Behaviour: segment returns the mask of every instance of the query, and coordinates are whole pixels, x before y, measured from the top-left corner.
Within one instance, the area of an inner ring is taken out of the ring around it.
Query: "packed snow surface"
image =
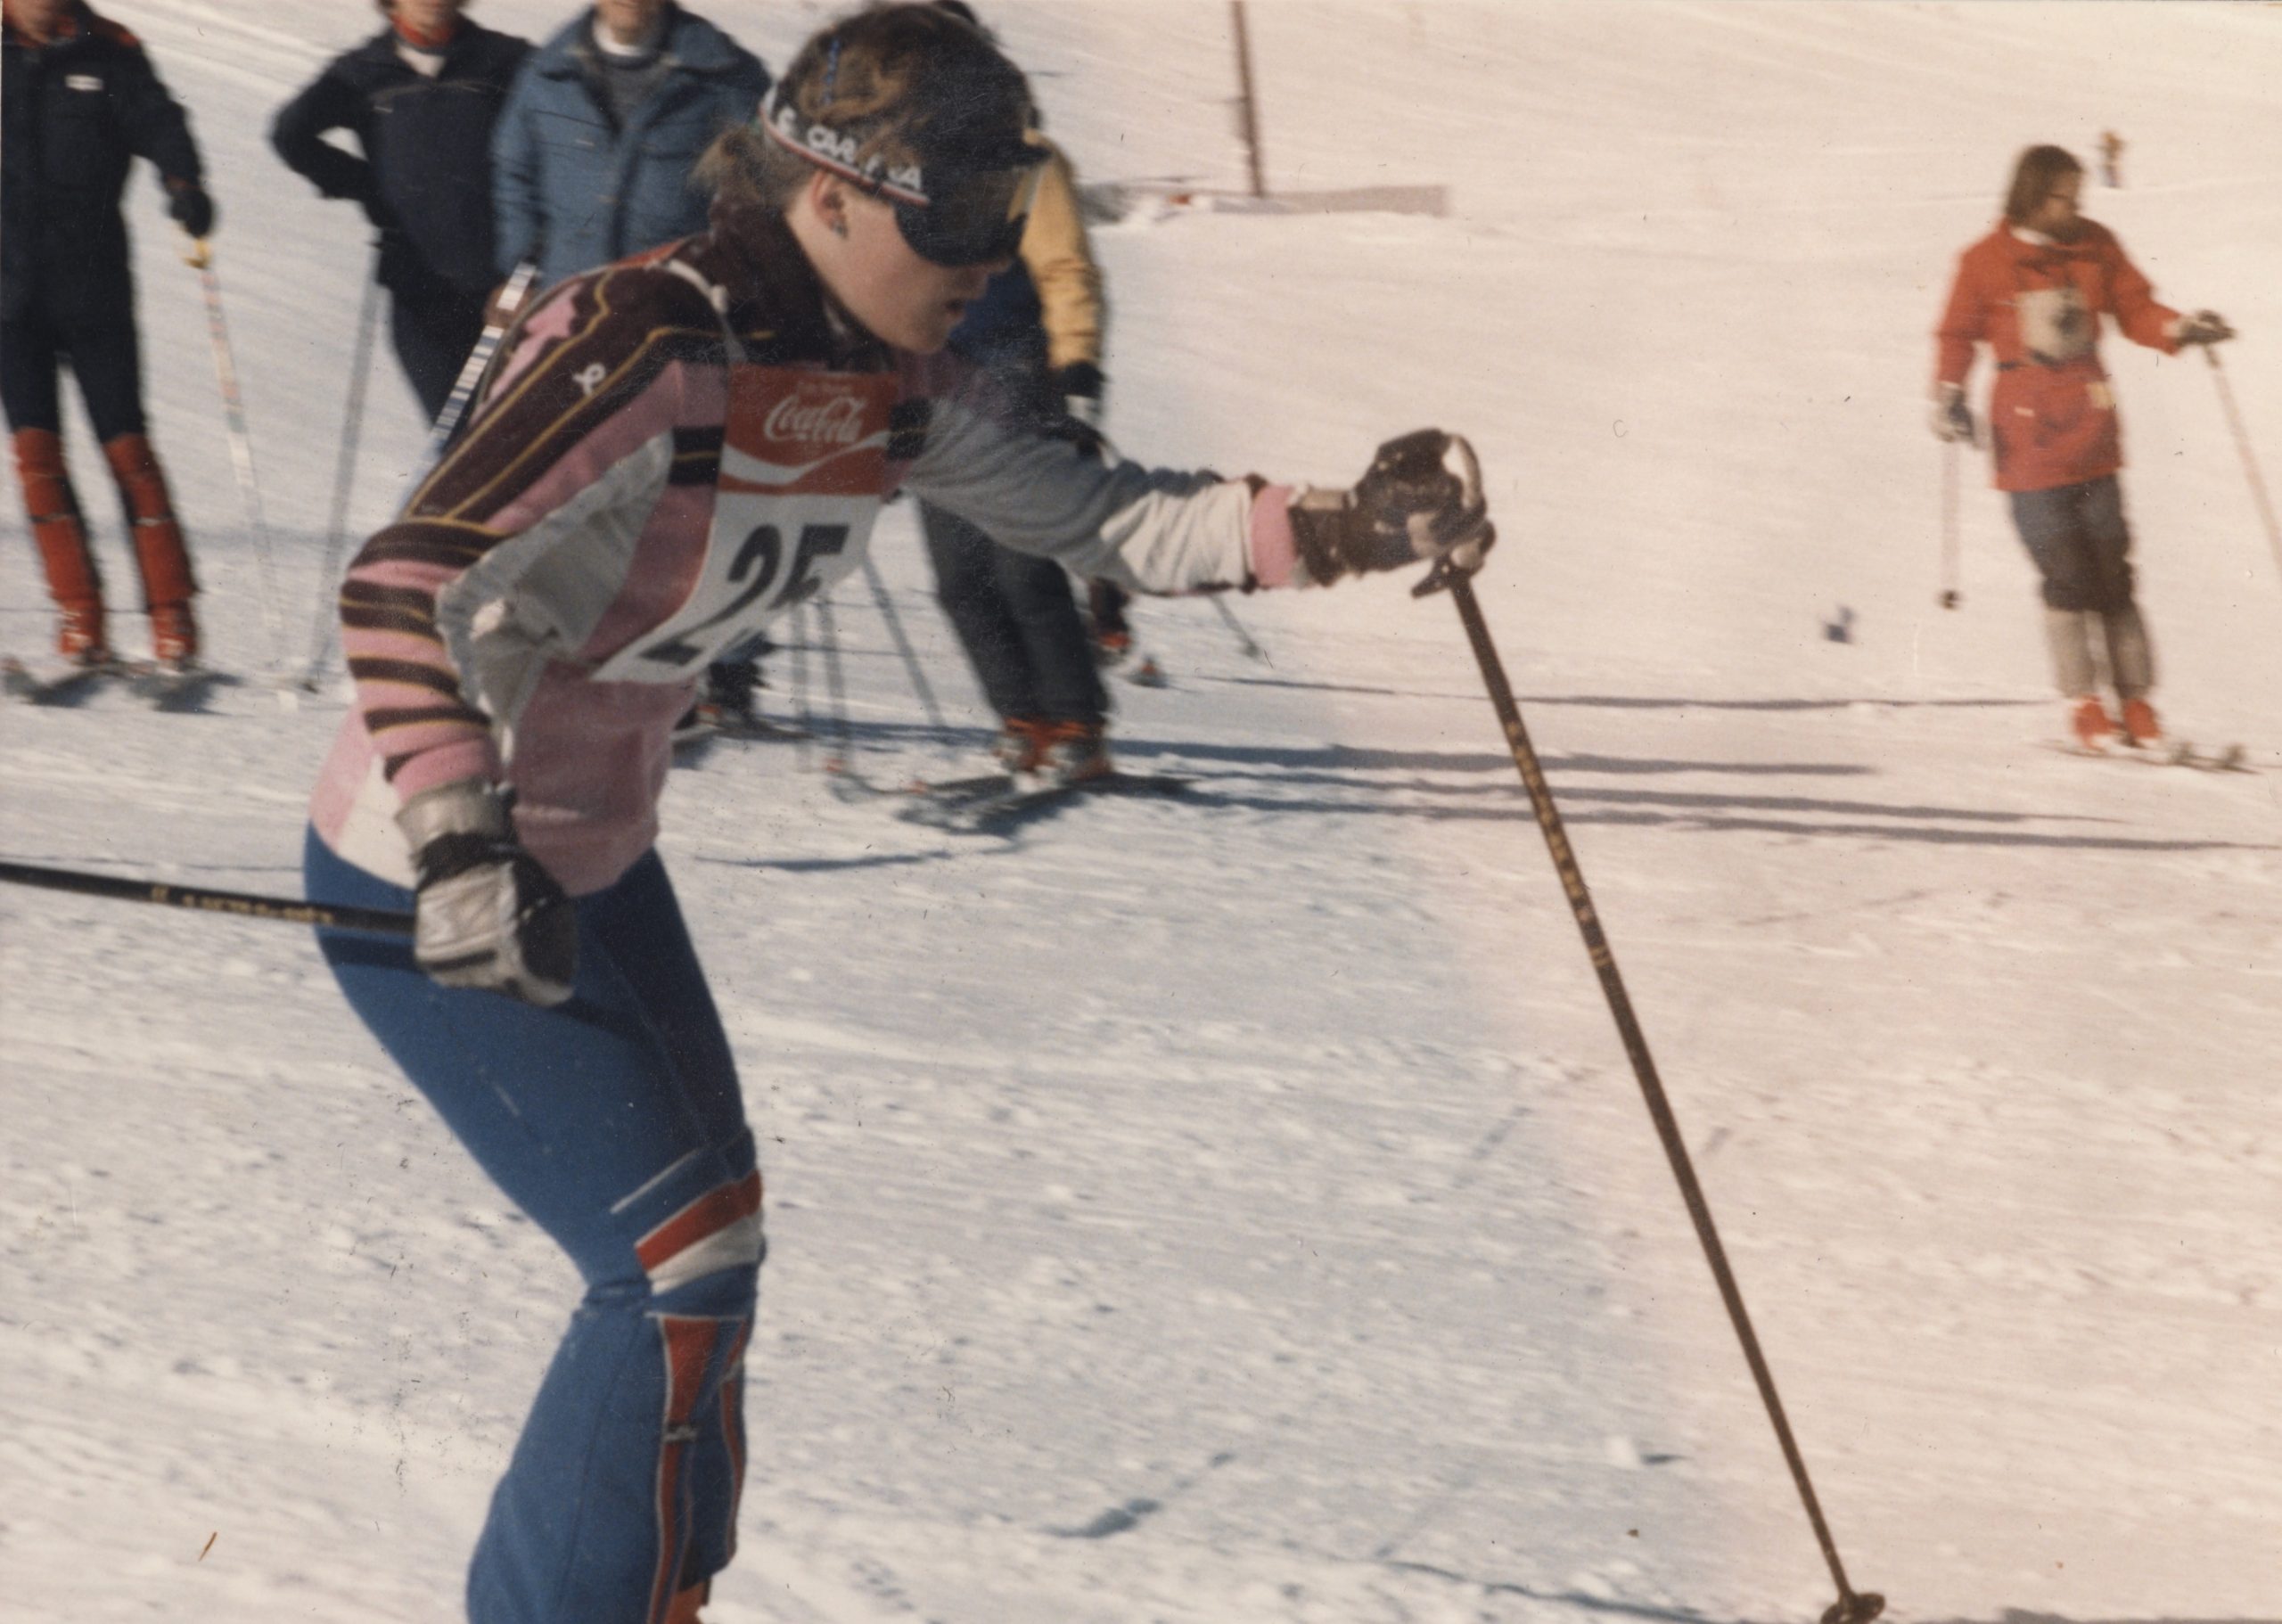
[[[2131,461],[2126,486],[2170,721],[2201,742],[2247,742],[2256,775],[2161,770],[2057,754],[2030,569],[1978,467],[1963,471],[1964,607],[1938,609],[1941,454],[1925,431],[1930,333],[1956,253],[1987,227],[2019,148],[2123,136],[2123,188],[2087,193],[2169,303],[2220,308],[2245,335],[2223,355],[2253,451],[2282,477],[2282,11],[2250,5],[1257,4],[1248,9],[1270,188],[1447,186],[1445,216],[1244,212],[1227,6],[986,4],[1087,178],[1159,185],[1097,240],[1112,291],[1112,429],[1146,460],[1344,482],[1385,435],[1434,422],[1475,437],[1502,539],[1480,591],[1853,1579],[1910,1624],[2282,1619],[2282,586],[2210,366],[2108,340]],[[1251,661],[1206,604],[1144,603],[1139,625],[1173,685],[1118,691],[1122,761],[1194,778],[1186,800],[1094,800],[998,837],[948,836],[834,798],[811,749],[723,743],[672,783],[664,847],[736,1042],[771,1193],[743,1552],[711,1609],[720,1620],[1809,1621],[1835,1594],[1734,1342],[1451,606],[1386,581],[1233,605],[1270,658]],[[486,1497],[577,1287],[567,1264],[492,1191],[347,1011],[302,931],[14,889],[0,898],[0,1608],[7,1620],[431,1621],[451,1617]],[[269,114],[374,18],[348,0],[111,0],[193,112],[223,214],[216,247],[275,561],[248,529],[220,413],[201,293],[145,176],[130,190],[153,431],[194,537],[214,659],[250,680],[176,718],[111,690],[77,709],[0,710],[0,857],[248,890],[293,891],[305,792],[344,701],[333,692],[285,709],[258,677],[309,645],[368,249],[353,208],[322,202],[267,150]],[[956,732],[932,734],[869,595],[843,590],[836,614],[859,764],[877,778],[975,769],[985,726],[899,506],[876,554]],[[383,343],[374,363],[350,529],[382,523],[419,461],[423,431]],[[0,553],[0,647],[37,650],[49,616],[12,500]],[[781,66],[821,7],[712,0],[699,7]],[[115,583],[130,578],[82,422],[78,476]],[[485,0],[488,24],[539,35],[568,0]],[[811,708],[827,693],[815,622],[797,659]],[[795,698],[792,653],[769,667],[779,715]]]

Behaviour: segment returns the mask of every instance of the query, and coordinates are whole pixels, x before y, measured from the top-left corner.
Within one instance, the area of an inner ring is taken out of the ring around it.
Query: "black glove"
[[[420,967],[439,984],[497,991],[541,1006],[559,1005],[571,996],[577,964],[577,923],[572,906],[558,884],[518,842],[505,799],[488,784],[461,783],[424,791],[405,804],[397,818],[411,846],[417,874],[414,952]]]
[[[1312,581],[1326,585],[1346,573],[1392,570],[1425,559],[1447,560],[1453,568],[1469,575],[1479,569],[1496,536],[1487,518],[1478,461],[1465,439],[1430,428],[1383,443],[1368,471],[1350,491],[1302,490],[1293,504],[1290,515],[1301,562]]]
[[[217,213],[216,207],[209,194],[193,181],[171,180],[167,183],[169,196],[168,213],[190,237],[202,240],[210,235],[215,226]]]
[[[1929,425],[1935,437],[1946,444],[1961,440],[1972,445],[1978,445],[1977,425],[1965,399],[1962,385],[1944,382],[1938,390]]]
[[[1097,431],[1102,428],[1104,411],[1105,378],[1098,365],[1090,362],[1079,362],[1054,370],[1049,379],[1049,386],[1061,396],[1064,414]]]
[[[2176,336],[2178,343],[2183,347],[2195,344],[2216,344],[2236,337],[2235,332],[2218,313],[2206,309],[2180,318]]]

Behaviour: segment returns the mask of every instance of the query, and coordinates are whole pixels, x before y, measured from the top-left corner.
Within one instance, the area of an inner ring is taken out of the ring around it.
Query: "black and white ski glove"
[[[1103,428],[1104,414],[1105,378],[1098,365],[1090,362],[1078,362],[1055,370],[1049,379],[1049,386],[1060,396],[1064,414],[1097,432]]]
[[[1434,560],[1464,575],[1479,570],[1496,536],[1489,521],[1478,460],[1465,439],[1429,428],[1383,443],[1364,477],[1348,490],[1303,489],[1292,503],[1290,517],[1301,564],[1316,585],[1328,584],[1345,574],[1395,570],[1423,560]]]
[[[1936,439],[1945,443],[1963,442],[1978,446],[1977,426],[1960,384],[1942,383],[1937,390],[1930,420],[1930,427]]]
[[[571,997],[577,961],[577,917],[563,890],[516,840],[506,799],[488,784],[464,783],[439,787],[414,797],[398,811],[398,821],[410,845],[418,877],[415,914],[415,960],[439,984],[497,991],[543,1007],[559,1005]]]
[[[2236,336],[2235,332],[2218,312],[2206,309],[2179,318],[2175,334],[2176,341],[2182,347],[2196,344],[2211,345],[2230,340]]]

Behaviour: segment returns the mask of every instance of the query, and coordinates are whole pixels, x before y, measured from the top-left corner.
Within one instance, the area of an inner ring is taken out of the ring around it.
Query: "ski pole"
[[[336,571],[346,539],[349,504],[353,487],[374,330],[378,323],[380,248],[376,241],[370,274],[364,289],[352,357],[351,372],[325,540],[317,576],[317,602],[308,660],[298,683],[304,689],[314,689],[327,659],[338,616]]]
[[[431,468],[439,461],[457,428],[492,357],[518,312],[538,270],[536,261],[520,261],[497,299],[495,314],[505,319],[487,324],[457,376],[453,388],[431,431],[426,451],[426,465]]]
[[[203,238],[196,240],[185,262],[199,272],[205,301],[219,389],[225,407],[226,427],[245,515],[257,545],[259,587],[273,669],[283,666],[283,658],[282,621],[275,579],[275,564],[270,540],[263,516],[246,417],[227,330],[218,279],[210,246]]]
[[[2278,525],[2274,509],[2215,344],[2203,346],[2225,412],[2240,454],[2253,498],[2278,567],[2282,567],[2282,525]]]
[[[822,649],[822,661],[825,672],[827,711],[838,745],[837,751],[826,750],[822,767],[827,775],[853,775],[855,745],[848,709],[833,609],[828,593],[814,598]]]
[[[808,641],[807,604],[793,605],[787,619],[792,669],[792,700],[798,732],[795,741],[796,759],[801,771],[809,769],[811,741],[819,731],[809,708],[807,668]]]
[[[1638,1084],[1818,1541],[1840,1595],[1823,1616],[1822,1624],[1869,1624],[1884,1608],[1883,1596],[1851,1589],[1798,1449],[1680,1132],[1581,873],[1466,573],[1438,568],[1419,588],[1421,593],[1447,584],[1473,650],[1481,672]]]
[[[1955,440],[1944,443],[1942,454],[1941,531],[1941,589],[1937,599],[1941,608],[1953,611],[1961,605],[1958,498],[1958,453]]]
[[[0,861],[0,882],[53,890],[278,922],[406,937],[414,934],[414,916],[409,914],[180,885]]]
[[[867,548],[864,562],[867,582],[879,611],[887,627],[905,664],[932,729],[948,744],[948,729],[914,650],[907,637],[877,567]]]
[[[1272,667],[1272,661],[1265,651],[1248,633],[1224,601],[1224,594],[1214,593],[1208,595],[1213,606],[1238,641],[1241,650],[1247,657]]]
[[[497,309],[508,320],[487,324],[466,359],[431,430],[423,455],[421,477],[423,481],[441,459],[477,388],[538,271],[534,262],[523,261],[518,267],[497,299]],[[330,658],[338,621],[331,598],[321,595],[310,657],[299,684],[305,688],[316,687]],[[343,474],[336,488],[334,516],[322,581],[331,585],[339,549],[345,541],[347,473]],[[365,369],[361,358],[369,349],[369,339],[360,340],[359,379]],[[357,414],[361,414],[362,381],[353,384]],[[374,280],[367,291],[368,302],[377,296],[377,256]]]

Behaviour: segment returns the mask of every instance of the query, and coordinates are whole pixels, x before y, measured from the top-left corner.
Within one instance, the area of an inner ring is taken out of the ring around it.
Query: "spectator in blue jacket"
[[[538,265],[540,285],[700,231],[706,227],[707,199],[689,183],[696,160],[723,129],[751,121],[770,79],[762,63],[717,28],[669,0],[598,0],[525,61],[492,136],[496,268],[505,276],[526,258]]]

